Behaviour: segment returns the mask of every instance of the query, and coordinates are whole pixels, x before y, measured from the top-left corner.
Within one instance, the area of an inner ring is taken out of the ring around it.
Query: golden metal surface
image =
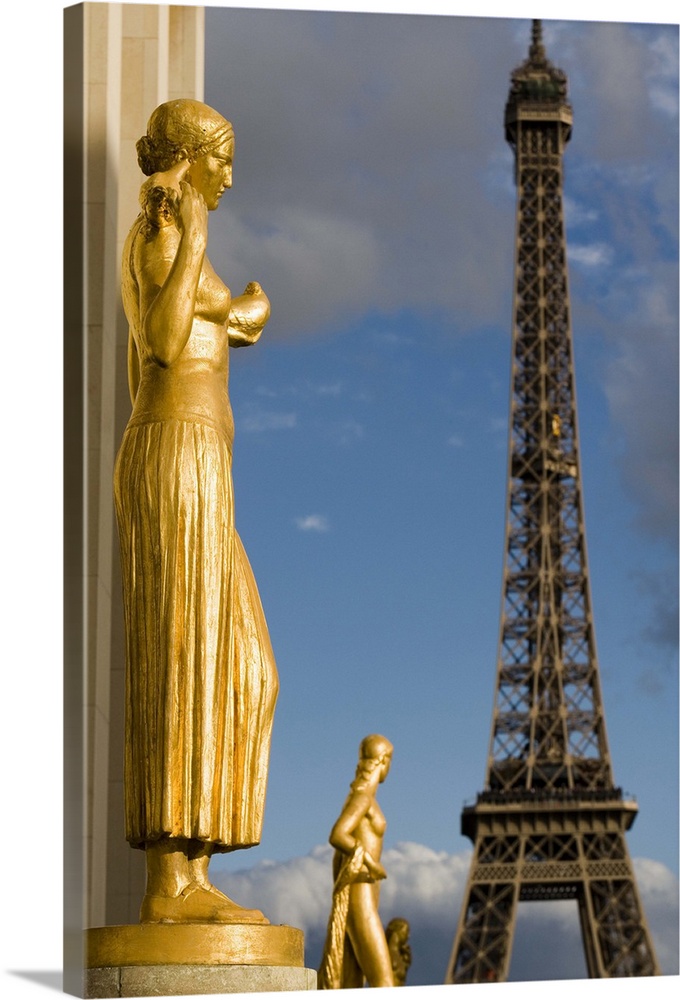
[[[115,464],[115,500],[121,552],[126,638],[125,820],[128,841],[147,852],[147,891],[140,916],[144,922],[267,922],[259,911],[244,911],[210,884],[207,867],[212,853],[257,845],[262,829],[271,732],[279,678],[254,577],[234,525],[234,503],[231,472],[233,423],[228,393],[229,348],[256,343],[270,314],[269,300],[255,281],[235,300],[207,260],[208,212],[217,208],[225,190],[231,186],[234,139],[231,124],[207,105],[189,99],[168,102],[155,109],[137,146],[139,166],[148,177],[140,191],[141,210],[125,242],[122,265],[122,296],[129,327],[128,375],[133,408]]]
[[[140,965],[243,965],[278,966],[302,968],[304,964],[303,932],[289,926],[222,924],[207,923],[194,925],[178,924],[142,924],[92,928],[86,931],[86,968],[122,967]]]
[[[404,918],[396,917],[389,921],[385,929],[386,936],[392,967],[395,986],[405,986],[407,975],[412,959],[411,947],[409,943],[410,925]]]
[[[333,864],[334,884],[332,906],[318,980],[318,989],[361,988],[366,981],[372,987],[394,986],[392,964],[385,934],[378,911],[380,881],[387,875],[380,861],[386,822],[375,797],[378,785],[384,781],[390,769],[393,747],[384,736],[370,734],[361,743],[357,771],[341,813],[330,834],[329,841],[335,849]]]

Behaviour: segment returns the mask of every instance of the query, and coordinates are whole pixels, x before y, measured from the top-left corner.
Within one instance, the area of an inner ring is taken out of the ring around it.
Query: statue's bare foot
[[[145,894],[140,913],[140,923],[201,923],[268,924],[269,922],[260,910],[248,909],[239,906],[209,883],[209,889],[191,881],[177,897]]]

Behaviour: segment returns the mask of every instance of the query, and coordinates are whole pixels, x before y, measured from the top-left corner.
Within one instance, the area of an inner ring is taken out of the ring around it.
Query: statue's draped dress
[[[234,504],[231,473],[233,425],[227,387],[230,294],[205,259],[190,337],[178,359],[165,368],[156,363],[136,337],[141,381],[115,464],[115,500],[120,542],[126,636],[126,705],[125,806],[127,838],[136,847],[165,835],[209,842],[219,852],[260,842],[271,734],[278,681],[268,631],[252,570],[234,526]],[[140,309],[135,267],[143,266],[145,244],[153,242],[153,251],[174,259],[180,235],[174,226],[154,230],[142,215],[131,229],[123,256],[123,290],[128,318]]]

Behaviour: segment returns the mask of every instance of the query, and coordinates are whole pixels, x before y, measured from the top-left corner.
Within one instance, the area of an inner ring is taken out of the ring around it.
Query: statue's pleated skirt
[[[278,689],[278,679],[266,623],[251,567],[235,528],[229,442],[212,427],[187,421],[170,420],[127,427],[116,462],[115,497],[120,543],[126,637],[126,708],[125,801],[127,840],[137,846],[165,835],[211,842],[217,851],[252,845],[260,841],[274,707]]]

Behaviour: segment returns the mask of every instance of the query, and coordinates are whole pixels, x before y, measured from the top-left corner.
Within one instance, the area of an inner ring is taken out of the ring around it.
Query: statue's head
[[[150,176],[155,173],[167,171],[174,165],[185,160],[194,162],[203,156],[227,150],[233,154],[234,135],[231,123],[208,105],[192,99],[178,99],[162,104],[154,110],[148,122],[146,135],[140,138],[136,145],[139,165],[144,174]]]
[[[181,180],[186,180],[202,194],[209,209],[215,209],[225,188],[231,187],[234,138],[232,126],[224,117],[207,105],[191,99],[180,99],[164,103],[156,108],[149,120],[146,134],[137,141],[138,163],[143,172],[152,179],[142,189],[146,198],[145,187],[154,188],[158,186],[174,189],[179,196]]]
[[[378,765],[381,769],[380,781],[383,782],[389,771],[393,752],[393,747],[389,740],[378,734],[371,734],[362,740],[359,751],[359,770],[372,770]]]
[[[408,922],[404,918],[396,917],[389,921],[385,929],[388,940],[392,938],[401,943],[405,942],[409,939],[410,927]]]

